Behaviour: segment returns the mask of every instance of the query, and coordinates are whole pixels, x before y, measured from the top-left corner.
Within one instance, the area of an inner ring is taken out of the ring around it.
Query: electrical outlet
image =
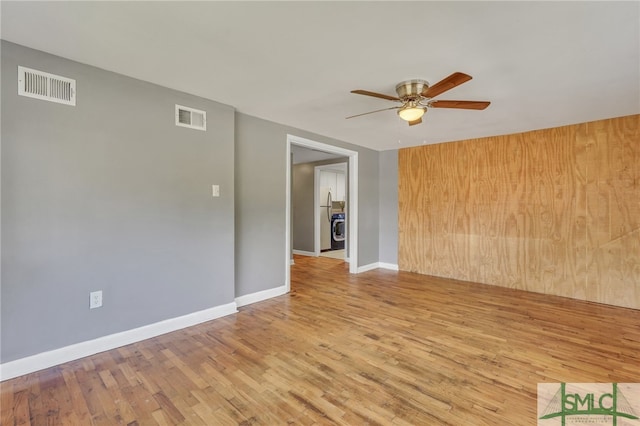
[[[102,306],[102,302],[103,296],[102,291],[93,291],[95,292],[90,292],[90,309],[98,308]]]

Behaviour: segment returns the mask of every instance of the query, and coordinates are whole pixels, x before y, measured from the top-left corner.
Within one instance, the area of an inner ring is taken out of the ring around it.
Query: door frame
[[[359,243],[358,238],[358,152],[343,148],[315,141],[298,136],[287,134],[286,147],[286,197],[285,220],[285,281],[286,291],[290,292],[290,271],[292,255],[291,242],[292,233],[291,230],[291,182],[292,174],[291,145],[295,145],[304,147],[342,156],[348,157],[348,192],[349,196],[347,201],[348,205],[347,209],[350,215],[348,232],[349,250],[349,272],[354,274],[358,272],[358,247]]]

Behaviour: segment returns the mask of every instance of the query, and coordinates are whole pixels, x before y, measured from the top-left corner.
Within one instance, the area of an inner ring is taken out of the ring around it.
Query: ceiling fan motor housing
[[[396,91],[399,98],[404,100],[407,99],[419,97],[429,86],[428,82],[424,80],[414,79],[415,80],[410,80],[399,83],[396,86]]]

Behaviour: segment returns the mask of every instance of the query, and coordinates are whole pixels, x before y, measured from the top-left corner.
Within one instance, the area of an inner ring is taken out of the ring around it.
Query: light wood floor
[[[345,251],[346,250],[343,249],[339,250],[332,250],[320,253],[320,257],[325,257],[344,260],[345,258]]]
[[[494,287],[382,270],[350,276],[343,260],[297,256],[292,271],[292,294],[244,307],[237,314],[5,382],[1,386],[1,425],[175,425],[313,425],[536,425],[536,392],[537,382],[640,382],[640,311],[612,307]]]

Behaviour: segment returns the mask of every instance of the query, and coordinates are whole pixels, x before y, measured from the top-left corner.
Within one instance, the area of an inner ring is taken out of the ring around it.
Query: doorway
[[[287,135],[286,150],[286,194],[285,227],[286,232],[285,239],[286,266],[285,281],[287,291],[290,291],[290,267],[292,252],[291,209],[292,148],[297,146],[340,156],[348,157],[348,170],[347,185],[348,199],[344,208],[349,212],[349,225],[347,231],[347,239],[349,242],[349,269],[350,273],[357,273],[358,245],[358,183],[357,179],[358,173],[358,152],[314,141],[304,138],[292,135]]]
[[[314,248],[315,256],[324,256],[348,261],[348,230],[349,226],[347,181],[348,175],[348,163],[342,162],[330,164],[315,166],[314,171]]]

